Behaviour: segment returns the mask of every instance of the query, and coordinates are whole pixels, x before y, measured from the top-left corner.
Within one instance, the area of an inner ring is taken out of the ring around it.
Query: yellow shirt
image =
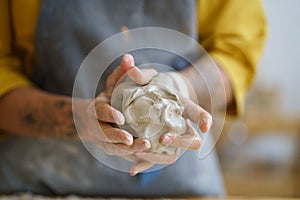
[[[243,113],[243,108],[244,96],[250,86],[256,71],[256,66],[260,56],[266,35],[266,23],[262,6],[260,0],[198,0],[197,9],[198,13],[199,40],[202,45],[215,60],[219,63],[230,78],[232,83],[238,113]],[[39,12],[40,4],[40,0],[1,0],[0,5],[0,97],[6,93],[18,87],[29,86],[31,84],[27,77],[30,75],[32,67],[34,55],[34,45],[33,45],[35,29]]]

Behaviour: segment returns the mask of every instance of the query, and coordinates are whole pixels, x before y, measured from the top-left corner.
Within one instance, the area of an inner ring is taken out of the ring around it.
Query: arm
[[[72,120],[70,99],[66,97],[49,94],[34,88],[32,83],[24,76],[22,67],[24,63],[21,58],[15,55],[15,49],[21,49],[26,47],[28,51],[32,50],[33,46],[28,44],[33,43],[33,34],[36,16],[38,14],[36,6],[33,6],[30,15],[25,16],[22,22],[18,21],[20,17],[11,18],[10,16],[19,13],[13,13],[9,1],[1,1],[0,6],[0,26],[2,27],[0,33],[0,130],[7,132],[31,136],[43,136],[52,137],[73,138],[77,137],[75,129],[72,125]],[[12,27],[13,23],[18,23],[18,27]],[[14,40],[13,35],[18,36],[18,41]]]
[[[72,98],[64,96],[48,93],[35,88],[27,87],[21,87],[9,92],[0,99],[0,129],[10,133],[26,136],[41,137],[47,137],[61,139],[78,139],[77,130],[80,134],[80,139],[86,140],[94,142],[107,153],[113,155],[126,156],[138,151],[141,151],[150,148],[148,140],[134,140],[131,134],[123,130],[111,126],[111,123],[124,124],[124,119],[123,115],[111,107],[106,100],[110,98],[110,92],[118,80],[129,68],[133,63],[132,57],[128,56],[124,56],[120,66],[108,77],[106,90],[100,93],[96,100],[82,99],[76,99],[76,110],[72,112]],[[97,111],[97,116],[92,112],[88,112],[94,104]],[[99,124],[91,124],[91,119],[98,117]],[[78,123],[76,129],[73,118],[74,117]]]
[[[27,71],[24,67],[30,64],[26,56],[21,63],[21,57],[14,55],[16,49],[26,49],[26,53],[31,53],[33,40],[34,23],[32,23],[34,16],[23,18],[19,16],[10,20],[10,9],[8,1],[1,1],[0,6],[0,23],[2,30],[0,33],[0,131],[13,134],[18,134],[23,136],[44,137],[63,139],[79,139],[76,131],[72,113],[72,103],[70,97],[51,94],[33,87],[33,85],[22,72]],[[78,112],[73,114],[80,123],[79,131],[84,133],[83,138],[87,140],[92,140],[107,153],[121,156],[127,155],[150,148],[148,141],[134,141],[131,135],[119,129],[116,129],[109,124],[105,118],[110,110],[109,109],[99,115],[99,124],[95,124],[101,127],[101,131],[96,133],[90,130],[89,121],[89,117],[95,117],[95,114],[88,114],[87,110],[93,100],[80,100],[80,108]],[[121,67],[116,70],[116,74],[121,76],[126,68]],[[116,81],[114,76],[110,76],[109,84],[113,84]],[[12,36],[12,29],[17,37],[16,41]],[[18,27],[11,28],[14,23],[18,24]],[[107,107],[104,101],[100,105]],[[119,143],[116,149],[113,143]],[[102,95],[108,92],[103,91]]]
[[[14,90],[8,93],[0,99],[0,129],[12,133],[26,136],[37,137],[46,137],[64,139],[78,139],[78,135],[74,126],[72,110],[72,103],[71,98],[47,93],[38,89],[31,87],[23,87]],[[83,101],[83,109],[88,106],[88,101]]]
[[[226,96],[225,101],[221,101],[215,102],[219,104],[213,105],[218,109],[223,109],[227,106],[231,106],[234,102],[233,89],[230,80],[228,76],[217,63],[215,68],[215,66],[209,66],[214,63],[208,62],[208,65],[199,65],[203,67],[198,69],[199,71],[197,72],[193,67],[189,67],[179,72],[180,75],[188,82],[192,89],[189,92],[191,97],[193,97],[193,101],[198,104],[202,107],[209,111],[211,107],[211,100],[212,96],[216,99],[224,99],[224,93]],[[214,84],[212,86],[214,89],[214,93],[210,94],[204,81]],[[220,74],[221,80],[215,80],[216,74]],[[205,81],[202,79],[198,74],[205,74]],[[219,91],[224,88],[226,91]],[[213,69],[217,69],[217,72],[212,70]],[[222,83],[225,85],[220,85]]]
[[[205,79],[209,81],[215,89],[213,93],[215,99],[222,98],[225,91],[225,101],[217,104],[216,107],[220,109],[228,107],[229,113],[237,114],[241,114],[243,110],[244,97],[246,92],[250,86],[255,74],[257,62],[260,56],[266,35],[266,24],[260,0],[247,1],[233,0],[218,0],[214,1],[204,0],[198,2],[198,18],[199,38],[202,45],[214,60],[217,66],[217,70],[220,73],[224,86],[220,87],[219,83],[215,79],[215,74],[207,64],[203,67],[198,69],[201,73],[205,74]],[[210,105],[210,97],[205,84],[201,79],[197,73],[191,66],[178,73],[185,79],[181,82],[187,82],[190,87],[190,99],[209,111]],[[180,148],[187,148],[186,144],[193,144],[195,140],[200,141],[196,147],[200,147],[201,141],[194,133],[188,133],[183,136],[186,137],[192,135],[189,139],[174,137],[167,134],[160,137],[163,144],[174,146]],[[160,155],[137,153],[137,156],[149,162],[160,162],[167,159]],[[189,114],[198,117],[198,120],[203,122],[203,118],[209,119],[208,115],[198,114],[204,112],[196,112],[203,109],[192,104],[191,102],[187,101],[192,105]],[[142,163],[133,166],[132,171],[139,172],[145,170],[149,165]],[[210,126],[210,120],[204,120],[203,128],[199,123],[200,130],[208,130]],[[219,92],[220,88],[226,90],[223,92]],[[170,157],[175,161],[178,157]],[[198,60],[199,64],[204,60]],[[198,102],[196,102],[195,96],[197,96]]]
[[[218,0],[210,1],[208,0],[198,1],[198,16],[199,40],[201,44],[215,61],[218,63],[225,75],[229,78],[232,91],[233,102],[228,98],[229,112],[235,114],[242,114],[244,106],[244,99],[247,91],[251,85],[254,78],[258,62],[261,55],[267,31],[266,26],[266,22],[262,6],[262,2],[259,0],[244,1],[236,0]],[[230,95],[229,90],[226,94]],[[225,77],[225,82],[227,82]]]

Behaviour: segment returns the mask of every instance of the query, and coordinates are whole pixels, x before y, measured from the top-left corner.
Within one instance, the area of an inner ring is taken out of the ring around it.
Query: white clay
[[[186,132],[186,124],[185,120],[182,116],[184,108],[177,95],[172,90],[174,87],[172,79],[168,76],[163,74],[159,74],[152,79],[152,80],[149,84],[141,86],[131,82],[124,82],[120,84],[114,89],[111,100],[111,105],[123,113],[126,121],[125,125],[120,127],[131,133],[136,137],[142,139],[149,139],[152,147],[149,151],[159,153],[165,153],[172,154],[176,151],[174,147],[167,147],[159,142],[160,136],[165,133],[169,133],[181,135]]]

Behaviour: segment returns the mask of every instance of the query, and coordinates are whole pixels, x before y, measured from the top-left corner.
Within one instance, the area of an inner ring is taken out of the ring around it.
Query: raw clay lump
[[[174,88],[173,81],[170,77],[164,74],[160,73],[153,78],[152,81],[145,85],[138,85],[132,82],[124,82],[120,84],[114,89],[111,100],[111,105],[123,113],[125,120],[125,125],[119,127],[131,133],[134,137],[142,139],[147,138],[151,143],[151,147],[148,151],[152,152],[173,154],[177,148],[163,145],[159,141],[162,134],[169,133],[180,135],[184,134],[186,130],[186,121],[182,116],[184,108],[178,97],[172,89]]]

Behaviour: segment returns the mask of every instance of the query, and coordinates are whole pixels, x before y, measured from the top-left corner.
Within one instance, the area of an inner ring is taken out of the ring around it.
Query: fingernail
[[[119,125],[123,125],[125,122],[125,120],[122,114],[118,113],[116,117],[115,118],[115,122]]]
[[[129,65],[134,65],[134,59],[132,55],[130,54],[125,54],[123,57],[123,59],[126,65],[127,68],[128,66]]]
[[[124,61],[127,62],[129,61],[129,57],[130,55],[129,54],[125,54],[123,57]]]
[[[143,139],[145,147],[148,149],[152,148],[151,147],[151,145],[150,141],[149,141],[145,139],[144,141]]]
[[[128,136],[127,138],[126,145],[132,145],[133,143],[133,137],[132,136]]]
[[[200,119],[198,125],[199,126],[201,131],[204,132],[206,132],[207,127],[206,129],[206,123],[204,119]]]
[[[133,171],[129,173],[131,174],[129,175],[134,176],[140,172],[136,171]]]
[[[166,134],[163,139],[163,143],[168,144],[170,144],[172,141],[171,134]]]
[[[111,113],[113,117],[115,123],[119,125],[123,125],[125,123],[125,119],[122,113],[118,110],[114,108],[112,111],[112,113]]]
[[[202,118],[201,120],[200,118],[199,125],[199,126],[202,132],[207,132],[211,126],[212,124],[212,120],[206,118]]]

